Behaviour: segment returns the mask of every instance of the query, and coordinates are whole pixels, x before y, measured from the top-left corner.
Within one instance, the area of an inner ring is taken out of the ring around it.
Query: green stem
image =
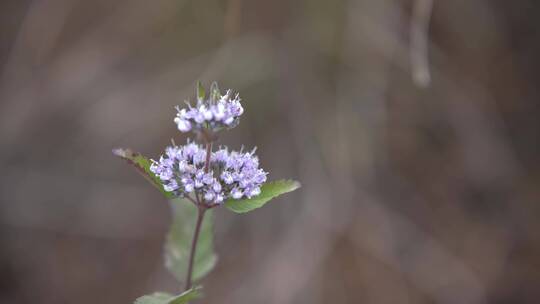
[[[192,281],[193,269],[197,245],[200,232],[206,208],[200,205],[198,207],[198,216],[193,237],[192,241],[187,275],[185,290],[189,290],[192,286]]]

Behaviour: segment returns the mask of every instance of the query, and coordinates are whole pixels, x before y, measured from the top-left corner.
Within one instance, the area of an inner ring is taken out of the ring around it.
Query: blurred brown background
[[[246,110],[239,127],[222,135],[220,143],[236,148],[258,146],[258,154],[271,179],[290,177],[300,180],[304,187],[248,215],[236,216],[224,209],[217,211],[216,246],[221,261],[204,283],[207,297],[200,303],[538,303],[540,298],[540,164],[539,160],[540,2],[533,0],[435,0],[432,11],[427,0],[317,0],[311,1],[191,0],[63,0],[39,1],[1,0],[0,9],[0,303],[131,303],[137,297],[155,290],[175,292],[181,288],[162,266],[162,243],[170,221],[168,206],[160,194],[110,152],[115,146],[130,147],[155,158],[173,137],[178,144],[187,138],[175,129],[173,106],[193,97],[195,81],[218,81],[222,87],[240,91]],[[428,64],[422,48],[425,30],[429,31]]]

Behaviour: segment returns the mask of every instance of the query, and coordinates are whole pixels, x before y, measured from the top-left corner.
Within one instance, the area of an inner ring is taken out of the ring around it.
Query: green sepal
[[[196,94],[198,102],[199,101],[203,101],[205,98],[205,90],[201,82],[199,81],[197,81],[196,90]]]
[[[217,82],[214,81],[211,86],[210,89],[210,99],[212,103],[214,103],[218,101],[221,97],[221,93],[218,86]]]

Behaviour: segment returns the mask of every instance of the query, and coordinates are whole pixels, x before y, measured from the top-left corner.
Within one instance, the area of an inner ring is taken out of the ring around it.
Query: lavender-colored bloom
[[[164,188],[165,190],[171,192],[169,191],[174,191],[179,188],[179,186],[175,179],[171,180],[166,184],[164,184]]]
[[[223,202],[224,198],[224,197],[221,193],[217,193],[215,198],[214,201],[217,204],[221,204]]]
[[[182,183],[184,187],[184,190],[186,193],[190,193],[194,191],[194,182],[192,180],[188,179],[186,179],[186,181]]]
[[[170,180],[173,176],[173,172],[171,168],[167,167],[165,168],[163,168],[163,169],[159,175],[159,176],[162,181],[166,181]]]
[[[249,190],[247,196],[251,198],[251,197],[259,195],[261,191],[260,188],[261,187],[254,187],[250,189]]]
[[[226,163],[229,156],[228,150],[222,149],[212,153],[211,157],[213,162],[223,163],[224,164]]]
[[[221,180],[226,184],[229,185],[233,183],[234,181],[234,179],[232,175],[229,171],[224,171],[220,176]]]
[[[220,183],[219,182],[215,180],[213,184],[212,185],[212,189],[213,191],[218,193],[222,191],[222,187]]]
[[[205,201],[209,202],[213,201],[213,200],[215,196],[213,192],[209,191],[207,191],[204,195],[204,197]]]
[[[225,95],[218,96],[218,98],[210,98],[206,100],[198,100],[196,106],[194,107],[188,103],[188,109],[176,107],[178,112],[174,120],[179,131],[183,132],[196,131],[200,131],[205,128],[213,131],[217,131],[223,128],[231,128],[237,125],[239,118],[243,113],[243,108],[238,94],[234,95],[231,90],[228,90]]]
[[[230,198],[234,199],[251,198],[260,194],[260,187],[266,180],[267,173],[259,167],[258,157],[253,152],[230,152],[226,149],[222,148],[210,154],[210,162],[206,172],[206,149],[194,143],[189,143],[184,146],[175,146],[167,147],[164,154],[159,161],[154,161],[149,168],[163,182],[165,191],[171,192],[180,197],[188,195],[194,192],[209,205],[221,204],[226,199]]]
[[[174,120],[174,121],[177,125],[178,130],[182,132],[188,132],[190,131],[192,127],[190,122],[189,120],[178,117],[177,116]]]
[[[243,192],[239,189],[238,188],[234,188],[231,192],[231,194],[232,198],[237,199],[241,198],[243,196]]]

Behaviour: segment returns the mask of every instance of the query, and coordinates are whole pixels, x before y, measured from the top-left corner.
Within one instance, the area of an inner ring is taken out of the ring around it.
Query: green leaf
[[[177,296],[172,295],[167,293],[160,292],[156,292],[150,295],[146,295],[139,298],[135,300],[134,304],[185,304],[192,300],[194,300],[202,297],[202,292],[201,294],[202,287],[198,286],[188,290]]]
[[[205,98],[205,90],[201,82],[199,81],[197,81],[197,90],[196,95],[197,93],[197,98],[199,101],[203,101]]]
[[[276,181],[268,182],[262,185],[261,189],[261,193],[257,196],[250,199],[242,199],[238,200],[230,199],[225,202],[226,207],[234,212],[239,213],[245,213],[261,207],[269,201],[274,198],[285,193],[293,191],[297,189],[301,186],[299,182],[292,180],[280,180]]]
[[[217,82],[214,81],[211,86],[210,89],[210,98],[213,103],[215,102],[221,98],[221,93],[218,86]]]
[[[135,300],[134,304],[167,304],[174,296],[170,294],[161,292],[156,292],[150,295],[147,295],[140,297]]]
[[[173,194],[164,190],[163,185],[160,179],[152,172],[150,170],[151,161],[140,153],[134,152],[129,149],[117,148],[112,150],[113,154],[125,160],[130,164],[134,166],[140,174],[141,174],[164,195],[168,198],[174,198]]]
[[[202,286],[198,286],[188,290],[177,296],[172,298],[168,303],[169,304],[184,304],[189,302],[189,301],[197,299],[202,297]]]
[[[192,239],[194,233],[197,217],[197,208],[189,201],[185,199],[175,199],[171,201],[173,213],[173,222],[167,237],[165,248],[165,265],[179,281],[184,281],[186,278]],[[199,236],[195,257],[192,277],[194,281],[201,279],[212,270],[217,261],[217,256],[214,251],[213,246],[213,230],[212,226],[213,220],[213,211],[208,209],[205,213]]]

